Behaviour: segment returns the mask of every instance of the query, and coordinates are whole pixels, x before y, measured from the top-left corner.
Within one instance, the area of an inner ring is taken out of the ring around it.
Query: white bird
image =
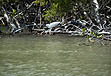
[[[47,27],[51,29],[52,28],[58,25],[59,24],[61,23],[59,22],[53,22],[49,24],[46,24]]]
[[[45,25],[49,28],[46,33],[52,34],[52,28],[58,26],[56,25],[60,24],[60,22],[53,22],[49,24],[47,24]]]

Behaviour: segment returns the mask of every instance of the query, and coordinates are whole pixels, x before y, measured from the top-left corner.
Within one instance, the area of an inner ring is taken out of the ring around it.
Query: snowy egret
[[[53,22],[49,24],[46,24],[46,26],[50,29],[57,26],[57,25],[61,23],[59,22]]]
[[[53,28],[57,26],[57,25],[61,23],[59,22],[53,22],[49,24],[46,24],[46,25],[48,28],[47,33],[52,34],[51,32]]]

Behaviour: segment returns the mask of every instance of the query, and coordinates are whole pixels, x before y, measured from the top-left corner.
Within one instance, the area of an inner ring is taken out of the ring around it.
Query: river
[[[0,76],[111,76],[111,42],[102,41],[105,45],[99,42],[91,43],[87,41],[87,38],[79,37],[72,37],[63,35],[59,36],[60,35],[57,35],[53,36],[44,36],[40,37],[30,36],[10,37],[0,38]]]

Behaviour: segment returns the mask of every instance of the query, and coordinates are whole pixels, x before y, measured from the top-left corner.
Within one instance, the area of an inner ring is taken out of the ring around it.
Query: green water
[[[23,37],[16,37],[4,38],[0,38],[0,76],[111,76],[111,42],[105,42],[103,43],[107,45],[102,45],[100,42],[92,43],[87,42],[87,39],[83,38],[62,36],[55,36],[39,37],[29,36],[25,36]]]

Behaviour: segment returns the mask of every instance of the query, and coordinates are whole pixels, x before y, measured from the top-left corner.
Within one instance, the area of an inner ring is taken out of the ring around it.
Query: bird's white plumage
[[[60,22],[53,22],[49,24],[47,24],[45,25],[49,28],[52,28],[58,25]]]

